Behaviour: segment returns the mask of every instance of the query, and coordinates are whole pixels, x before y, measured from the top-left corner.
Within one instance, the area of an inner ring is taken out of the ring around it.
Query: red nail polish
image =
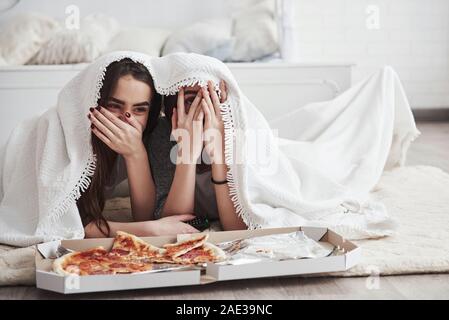
[[[93,112],[94,110],[95,109],[91,107],[89,110],[91,111],[89,112]]]
[[[92,129],[96,128],[95,127],[92,123],[91,128]]]
[[[97,106],[99,107],[95,108],[99,111],[101,110],[101,106]]]
[[[129,118],[131,116],[129,112],[127,112],[126,111],[125,116]]]
[[[91,116],[89,113],[87,116],[90,120]]]

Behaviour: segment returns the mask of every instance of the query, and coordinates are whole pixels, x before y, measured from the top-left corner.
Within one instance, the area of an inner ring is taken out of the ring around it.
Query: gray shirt
[[[170,189],[175,174],[176,164],[171,161],[170,154],[172,148],[176,148],[176,143],[170,140],[171,127],[166,118],[162,117],[153,131],[144,142],[147,150],[150,166],[156,190],[156,203],[154,215],[155,219],[159,219]],[[214,187],[211,181],[211,170],[196,174],[194,208],[194,214],[198,216],[204,216],[212,220],[218,219],[218,210],[215,195]],[[122,157],[118,156],[114,170],[111,176],[111,183],[106,186],[105,193],[106,196],[110,195],[118,184],[127,178],[126,169],[126,165]]]

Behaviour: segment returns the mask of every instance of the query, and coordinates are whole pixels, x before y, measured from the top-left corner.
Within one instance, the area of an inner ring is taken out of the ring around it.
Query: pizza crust
[[[105,256],[108,252],[101,246],[81,252],[75,252],[69,253],[61,257],[54,260],[53,265],[53,271],[59,274],[64,276],[78,274],[76,275],[81,275],[82,271],[80,267],[81,263],[85,261],[93,261],[90,259],[94,256],[97,257],[101,257]],[[71,269],[77,272],[68,271],[68,266],[73,266]]]
[[[63,276],[67,276],[76,274],[77,273],[72,273],[65,270],[65,268],[64,268],[68,261],[70,261],[71,257],[75,255],[79,254],[79,252],[73,252],[65,255],[54,260],[53,263],[53,271],[58,274]]]
[[[207,240],[209,235],[207,234],[202,234],[200,235],[195,235],[188,239],[183,241],[178,242],[171,244],[165,244],[164,247],[167,251],[166,250],[166,255],[170,256],[173,258],[175,258],[184,254],[191,250],[199,247],[203,245]]]
[[[219,262],[224,261],[227,257],[225,252],[221,249],[213,244],[206,242],[200,247],[195,248],[180,256],[174,257],[173,259],[176,263],[183,264],[197,264],[209,262]]]
[[[122,231],[118,231],[113,244],[112,249],[125,249],[131,252],[147,251],[152,252],[159,254],[163,254],[164,250],[148,243],[136,236]],[[123,244],[127,244],[129,246],[124,246]]]
[[[213,254],[216,259],[217,259],[215,262],[227,260],[227,254],[222,249],[215,245],[211,243],[205,243],[204,246],[206,246],[209,250],[213,251]]]

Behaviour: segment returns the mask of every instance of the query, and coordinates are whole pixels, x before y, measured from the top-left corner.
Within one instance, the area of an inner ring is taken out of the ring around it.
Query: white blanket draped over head
[[[351,238],[364,238],[385,236],[393,232],[395,225],[382,204],[370,202],[368,196],[384,170],[403,164],[408,145],[418,134],[406,97],[396,74],[391,68],[385,68],[366,80],[354,86],[332,101],[310,104],[273,121],[271,126],[278,129],[279,138],[256,107],[245,97],[226,65],[212,58],[194,54],[174,54],[160,58],[154,58],[134,52],[116,52],[101,57],[83,70],[63,88],[58,97],[57,105],[44,113],[20,124],[12,133],[2,156],[0,194],[0,243],[22,246],[58,239],[83,238],[84,231],[75,201],[88,186],[95,169],[96,161],[91,144],[90,122],[86,116],[90,107],[96,106],[106,68],[110,63],[128,57],[146,66],[154,79],[156,90],[163,95],[174,94],[183,86],[197,84],[204,86],[209,79],[218,84],[220,79],[226,80],[229,98],[221,106],[225,129],[225,156],[228,167],[228,183],[231,197],[237,211],[249,228],[303,225],[318,225],[333,228]]]

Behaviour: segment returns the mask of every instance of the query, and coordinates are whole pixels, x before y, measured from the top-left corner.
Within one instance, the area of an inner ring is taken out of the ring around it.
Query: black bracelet
[[[220,185],[227,184],[228,182],[228,180],[218,181],[214,180],[212,176],[211,177],[211,181],[213,184]]]

